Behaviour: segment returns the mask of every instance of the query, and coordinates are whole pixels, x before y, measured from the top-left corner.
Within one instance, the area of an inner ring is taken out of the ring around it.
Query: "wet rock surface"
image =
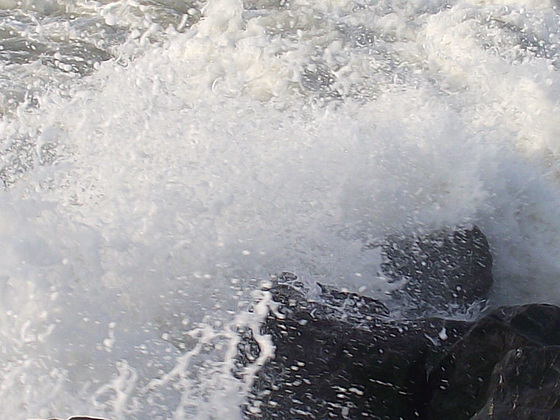
[[[560,366],[560,346],[548,346],[544,347],[529,347],[510,350],[502,360],[495,366],[489,387],[488,400],[480,412],[471,419],[473,420],[498,419],[543,419],[550,420],[560,418],[560,382],[559,378]]]
[[[106,419],[98,417],[82,416],[73,416],[67,419],[68,420],[106,420]],[[48,420],[62,420],[53,418],[51,419]]]
[[[479,301],[484,303],[493,284],[492,269],[492,258],[487,240],[482,232],[476,227],[468,229],[460,229],[453,231],[443,231],[399,237],[395,236],[385,239],[380,245],[383,259],[382,270],[383,274],[394,282],[401,282],[405,284],[393,292],[393,296],[402,306],[409,316],[424,314],[435,311],[463,311]]]
[[[468,326],[465,322],[437,319],[417,320],[395,324],[390,321],[386,309],[378,302],[361,296],[334,291],[323,286],[315,299],[308,300],[302,292],[292,286],[277,285],[271,291],[276,301],[280,302],[279,315],[271,314],[264,327],[265,332],[271,335],[276,348],[276,356],[263,367],[254,386],[253,407],[247,411],[248,417],[271,419],[384,418],[382,419],[421,418],[425,415],[427,384],[426,367],[435,363],[440,349],[447,348],[463,334]]]
[[[252,394],[245,409],[245,418],[274,419],[486,419],[559,419],[560,371],[558,359],[560,342],[560,309],[550,305],[529,305],[496,309],[473,321],[460,321],[431,316],[419,317],[427,311],[412,312],[411,319],[395,320],[386,306],[374,299],[320,285],[304,286],[293,274],[283,273],[269,290],[278,307],[271,311],[263,327],[263,333],[269,334],[276,348],[275,356],[264,364],[253,385]],[[445,285],[455,290],[458,284],[465,294],[445,294],[459,306],[485,299],[491,283],[491,258],[481,232],[471,230],[466,234],[450,234],[430,248],[425,241],[411,240],[423,253],[416,252],[409,268],[402,266],[405,247],[393,247],[385,254],[390,261],[385,268],[390,274],[403,273],[415,289],[405,289],[403,293],[414,301],[414,294],[437,307],[443,302],[424,299],[418,289],[437,294],[440,277],[450,276]],[[239,362],[257,357],[260,349],[249,335],[239,344]],[[465,253],[444,252],[442,246],[465,243]],[[449,270],[438,262],[422,264],[421,258],[433,259],[441,255],[449,265]],[[476,285],[469,288],[464,282],[475,277]],[[462,264],[448,260],[455,254]],[[394,299],[403,299],[403,295],[396,294]]]
[[[517,368],[526,369],[521,365],[529,363],[529,358],[512,359],[510,353],[530,351],[529,349],[544,349],[560,345],[560,308],[550,305],[535,304],[515,307],[499,308],[476,322],[462,339],[450,350],[430,376],[431,401],[429,411],[431,418],[447,418],[451,416],[457,419],[469,419],[490,400],[489,405],[496,396],[490,396],[498,391],[517,396],[520,392],[510,388],[516,381],[502,382],[496,389],[496,384],[492,385],[492,373],[496,370],[495,375],[501,375],[500,370],[510,369],[514,360],[517,360]],[[560,386],[560,372],[554,364],[548,364],[548,368],[553,372],[557,386]],[[527,375],[546,368],[540,364],[533,367],[526,366]],[[533,418],[529,417],[486,417],[489,418]],[[555,414],[550,416],[537,418],[560,418]],[[544,398],[548,392],[543,388],[542,393]],[[506,363],[503,368],[496,367],[501,363]],[[550,409],[543,405],[539,410]],[[550,349],[560,355],[554,347]],[[486,418],[481,414],[478,419]]]

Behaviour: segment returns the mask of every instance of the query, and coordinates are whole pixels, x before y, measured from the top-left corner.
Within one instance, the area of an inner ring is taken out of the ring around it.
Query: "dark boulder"
[[[103,418],[102,418],[86,416],[73,416],[67,419],[70,420],[107,420]],[[62,420],[60,419],[56,419],[52,419],[49,420]]]
[[[326,419],[330,418],[407,419],[549,419],[558,418],[560,387],[560,307],[537,304],[497,309],[475,322],[458,321],[435,318],[398,322],[391,320],[385,307],[373,299],[320,286],[317,292],[292,284],[275,284],[270,291],[279,308],[268,316],[262,332],[270,335],[276,348],[275,357],[264,364],[256,378],[245,414],[247,418],[272,419]],[[239,363],[257,358],[259,346],[246,336],[239,348]]]
[[[487,241],[483,233],[476,226],[470,229],[462,228],[450,231],[442,231],[404,236],[390,236],[377,245],[381,247],[383,262],[381,268],[383,275],[393,282],[401,282],[404,284],[393,292],[393,296],[408,316],[422,316],[437,312],[459,312],[467,310],[473,304],[485,301],[493,284],[492,269],[492,259]]]
[[[247,417],[266,419],[309,419],[348,418],[403,419],[424,418],[428,393],[426,368],[437,360],[436,355],[448,348],[464,334],[469,325],[463,322],[438,319],[420,320],[394,323],[387,317],[388,313],[382,304],[372,299],[350,293],[343,293],[323,286],[309,299],[307,291],[292,285],[278,284],[271,291],[275,300],[280,303],[281,317],[271,314],[264,325],[264,333],[270,334],[276,347],[275,357],[263,366],[254,385],[250,406],[246,411]],[[246,344],[240,347],[241,353],[257,349]]]
[[[476,322],[463,338],[458,341],[441,360],[438,366],[431,372],[429,383],[431,391],[428,418],[440,418],[469,419],[487,403],[489,393],[491,393],[492,374],[496,365],[502,361],[509,352],[527,348],[560,345],[560,308],[542,303],[522,306],[498,309]],[[556,381],[560,381],[560,372],[555,372]],[[508,417],[512,418],[533,418],[531,417]],[[552,370],[555,364],[550,364]],[[515,393],[513,389],[508,391]]]
[[[548,346],[546,347],[529,347],[511,350],[506,355],[494,369],[489,387],[488,399],[483,409],[471,420],[482,420],[493,419],[500,420],[523,419],[546,420],[556,420],[560,418],[560,346]]]
[[[492,284],[492,260],[485,237],[477,227],[402,238],[390,237],[380,244],[383,261],[381,270],[390,281],[400,283],[385,305],[374,299],[320,285],[306,286],[293,274],[283,273],[269,290],[272,298],[277,304],[265,320],[261,333],[269,335],[276,349],[274,357],[265,362],[252,384],[252,391],[244,411],[246,418],[271,419],[452,419],[456,420],[511,419],[560,419],[560,307],[538,304],[495,309],[474,322],[446,319],[447,314],[467,313],[474,307],[482,308]],[[260,348],[251,331],[244,330],[238,348],[237,367],[241,378],[245,367],[260,355]]]

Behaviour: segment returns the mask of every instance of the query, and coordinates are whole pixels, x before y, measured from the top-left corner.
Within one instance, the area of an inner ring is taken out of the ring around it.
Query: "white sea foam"
[[[268,340],[256,334],[269,297],[251,295],[263,279],[287,269],[310,281],[319,281],[380,297],[389,286],[377,277],[378,256],[364,244],[389,233],[475,223],[487,234],[495,260],[495,304],[534,301],[560,303],[558,143],[558,12],[552,2],[459,2],[263,1],[212,0],[205,4],[175,1],[143,2],[125,0],[92,2],[0,2],[5,11],[19,8],[21,28],[11,21],[16,35],[45,48],[40,54],[24,48],[1,63],[0,85],[7,87],[0,104],[1,176],[6,185],[0,199],[0,350],[0,397],[4,416],[19,419],[87,413],[117,419],[240,418],[240,404],[261,359],[246,367],[244,376],[231,375],[238,328],[251,328],[267,357],[273,352]],[[55,46],[78,46],[55,56]]]

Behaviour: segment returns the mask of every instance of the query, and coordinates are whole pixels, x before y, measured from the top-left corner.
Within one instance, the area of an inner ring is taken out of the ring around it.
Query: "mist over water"
[[[174,0],[32,1],[0,0],[0,255],[0,398],[5,418],[19,419],[97,415],[115,419],[240,419],[240,407],[260,360],[233,376],[237,328],[251,328],[256,334],[270,298],[258,288],[274,274],[289,270],[308,282],[318,281],[383,299],[390,285],[378,276],[379,255],[366,245],[386,235],[477,224],[487,236],[495,259],[493,305],[536,301],[560,304],[559,75],[559,14],[554,1],[497,2],[485,1],[222,1],[194,2]],[[273,351],[266,337],[260,336],[264,359]]]

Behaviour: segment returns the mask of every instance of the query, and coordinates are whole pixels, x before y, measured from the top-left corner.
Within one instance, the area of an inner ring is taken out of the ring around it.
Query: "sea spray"
[[[390,287],[379,273],[379,258],[367,244],[386,235],[436,229],[468,223],[479,225],[488,238],[494,259],[495,290],[492,303],[540,301],[558,303],[558,208],[558,13],[552,1],[502,5],[490,2],[234,1],[58,1],[0,2],[0,87],[0,177],[3,189],[0,204],[1,398],[5,415],[13,418],[66,417],[79,413],[117,418],[239,418],[248,382],[229,374],[238,321],[250,313],[254,330],[260,315],[250,311],[253,290],[272,275],[291,270],[308,283],[318,281],[383,299]]]

